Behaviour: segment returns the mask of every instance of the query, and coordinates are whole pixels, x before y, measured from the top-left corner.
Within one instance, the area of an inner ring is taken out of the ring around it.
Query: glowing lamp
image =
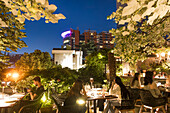
[[[19,74],[17,73],[13,73],[12,77],[15,78],[19,77]]]
[[[168,55],[170,55],[170,52],[168,52]]]
[[[82,99],[79,99],[75,102],[80,105],[84,105],[85,103],[86,102]]]
[[[105,84],[107,81],[107,80],[103,80]]]
[[[12,75],[11,73],[8,73],[7,76],[8,77]]]
[[[2,80],[2,84],[5,84],[7,82],[3,81]]]
[[[159,54],[156,54],[157,57],[159,57]]]
[[[162,55],[160,56],[165,57],[165,53],[164,52],[160,54]]]
[[[71,31],[69,30],[70,31],[66,31],[61,34],[62,37],[65,38],[71,35]]]

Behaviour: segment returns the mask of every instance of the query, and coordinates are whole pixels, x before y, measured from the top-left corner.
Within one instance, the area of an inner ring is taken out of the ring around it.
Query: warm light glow
[[[12,76],[14,78],[18,78],[19,76],[19,74],[17,73],[13,73]]]
[[[100,53],[98,55],[99,60],[100,58],[101,60],[104,56]]]
[[[103,48],[103,46],[100,46],[100,48]]]
[[[5,81],[2,81],[2,84],[5,84]]]
[[[0,107],[7,107],[11,106],[17,102],[15,101],[20,101],[18,100],[26,95],[22,94],[17,93],[12,95],[11,96],[0,93],[0,97],[1,99],[0,103]]]
[[[64,40],[63,44],[64,43],[68,43],[70,41],[68,40]]]
[[[81,105],[85,104],[85,101],[82,99],[78,99],[76,102],[76,103]]]
[[[11,73],[8,73],[7,76],[8,77],[12,75]]]
[[[165,53],[164,52],[160,54],[162,55],[160,56],[165,57]]]
[[[11,82],[10,80],[8,83],[7,81],[7,86],[9,86]]]
[[[47,100],[45,94],[44,94],[42,98],[41,97],[42,102],[45,102]]]
[[[159,57],[159,54],[156,54],[157,57]]]
[[[170,52],[168,52],[168,55],[170,55]]]
[[[61,34],[62,37],[65,38],[71,35],[71,31],[69,30],[70,31],[66,31]]]

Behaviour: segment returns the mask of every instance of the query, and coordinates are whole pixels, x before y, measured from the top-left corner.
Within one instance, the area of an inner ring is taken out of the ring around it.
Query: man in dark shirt
[[[38,87],[37,88],[35,92],[33,92],[29,89],[26,91],[30,93],[31,100],[33,100],[37,98],[44,92],[44,88],[41,84],[41,80],[40,77],[35,77],[33,80],[34,84]]]

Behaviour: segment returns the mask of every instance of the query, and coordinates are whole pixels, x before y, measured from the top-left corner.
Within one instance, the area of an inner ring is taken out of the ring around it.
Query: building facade
[[[70,68],[71,69],[77,70],[82,67],[82,59],[83,53],[82,51],[70,50],[64,50],[57,48],[53,48],[53,49],[52,51],[54,64],[58,64],[58,65],[60,64],[63,68],[66,67]]]
[[[113,38],[112,34],[108,32],[104,31],[100,33],[96,34],[98,33],[94,30],[85,30],[81,35],[79,30],[75,30],[71,29],[68,31],[66,31],[61,34],[61,35],[63,38],[63,48],[67,48],[67,46],[70,46],[70,49],[75,50],[80,50],[81,45],[84,43],[88,43],[89,40],[94,41],[95,44],[98,49],[103,48],[113,48],[113,44],[111,43]]]

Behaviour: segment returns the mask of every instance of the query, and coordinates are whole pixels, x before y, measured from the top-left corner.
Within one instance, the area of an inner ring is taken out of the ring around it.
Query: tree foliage
[[[8,62],[7,63],[8,56],[4,53],[8,52],[15,51],[15,53],[18,48],[27,47],[25,43],[21,39],[24,37],[26,37],[25,33],[20,30],[23,30],[24,28],[24,24],[20,23],[15,17],[14,15],[10,13],[10,9],[6,7],[2,1],[0,1],[0,68],[4,67]]]
[[[15,64],[16,68],[20,71],[26,72],[37,69],[41,70],[43,69],[47,69],[52,67],[51,57],[49,53],[47,52],[41,52],[40,50],[36,50],[32,53],[28,54],[29,53],[24,53],[24,55],[19,59],[21,60],[18,60]]]
[[[170,4],[169,0],[118,0],[118,2],[122,4],[118,7],[117,11],[112,13],[108,18],[109,19],[114,19],[115,21],[118,25],[118,29],[113,29],[109,31],[116,37],[113,41],[115,44],[114,53],[118,54],[119,55],[126,61],[131,62],[129,63],[134,64],[136,63],[138,59],[145,59],[147,55],[150,55],[151,53],[155,53],[158,48],[160,48],[165,45],[165,42],[169,39],[170,39],[169,35],[170,33]]]
[[[27,47],[27,46],[24,41],[20,40],[24,37],[26,37],[25,33],[21,30],[25,30],[24,25],[25,19],[33,21],[35,20],[39,20],[41,18],[45,18],[45,22],[47,23],[51,22],[54,23],[58,23],[58,20],[63,19],[65,19],[65,16],[62,14],[61,13],[57,14],[52,14],[56,11],[57,7],[53,4],[49,4],[48,0],[0,0],[0,69],[5,68],[3,67],[8,66],[8,57],[6,54],[6,52],[15,52],[23,47]]]
[[[45,16],[46,22],[46,23],[50,22],[54,23],[58,23],[58,20],[63,19],[65,19],[65,16],[62,14],[61,13],[57,14],[52,14],[56,11],[57,7],[53,4],[49,4],[48,0],[0,0],[5,2],[6,7],[10,8],[10,13],[11,11],[13,15],[15,15],[18,20],[22,23],[24,23],[25,19],[30,20],[39,20],[40,18],[44,18]]]
[[[62,68],[62,66],[60,65],[56,65],[52,67],[47,69],[35,69],[25,73],[24,76],[24,78],[20,78],[22,79],[18,82],[18,87],[21,87],[21,89],[26,87],[25,85],[31,85],[27,83],[33,82],[31,81],[33,80],[28,78],[34,78],[34,76],[39,76],[43,79],[40,80],[42,80],[42,84],[47,88],[48,87],[56,87],[58,93],[62,93],[69,90],[69,89],[75,81],[79,76],[78,72],[77,72],[74,70],[72,70],[68,68]],[[24,85],[23,85],[21,84],[26,84]]]
[[[105,58],[108,56],[104,56],[103,53],[98,52],[94,52],[92,53],[86,57],[86,64],[84,68],[82,68],[79,70],[80,76],[85,82],[88,82],[90,78],[94,78],[95,82],[101,83],[103,79],[107,79],[106,78],[104,75],[104,71],[106,62],[107,62]]]
[[[87,43],[83,43],[81,46],[81,48],[85,56],[89,55],[95,52],[96,50],[97,52],[97,48],[95,42],[92,40],[88,40]]]

